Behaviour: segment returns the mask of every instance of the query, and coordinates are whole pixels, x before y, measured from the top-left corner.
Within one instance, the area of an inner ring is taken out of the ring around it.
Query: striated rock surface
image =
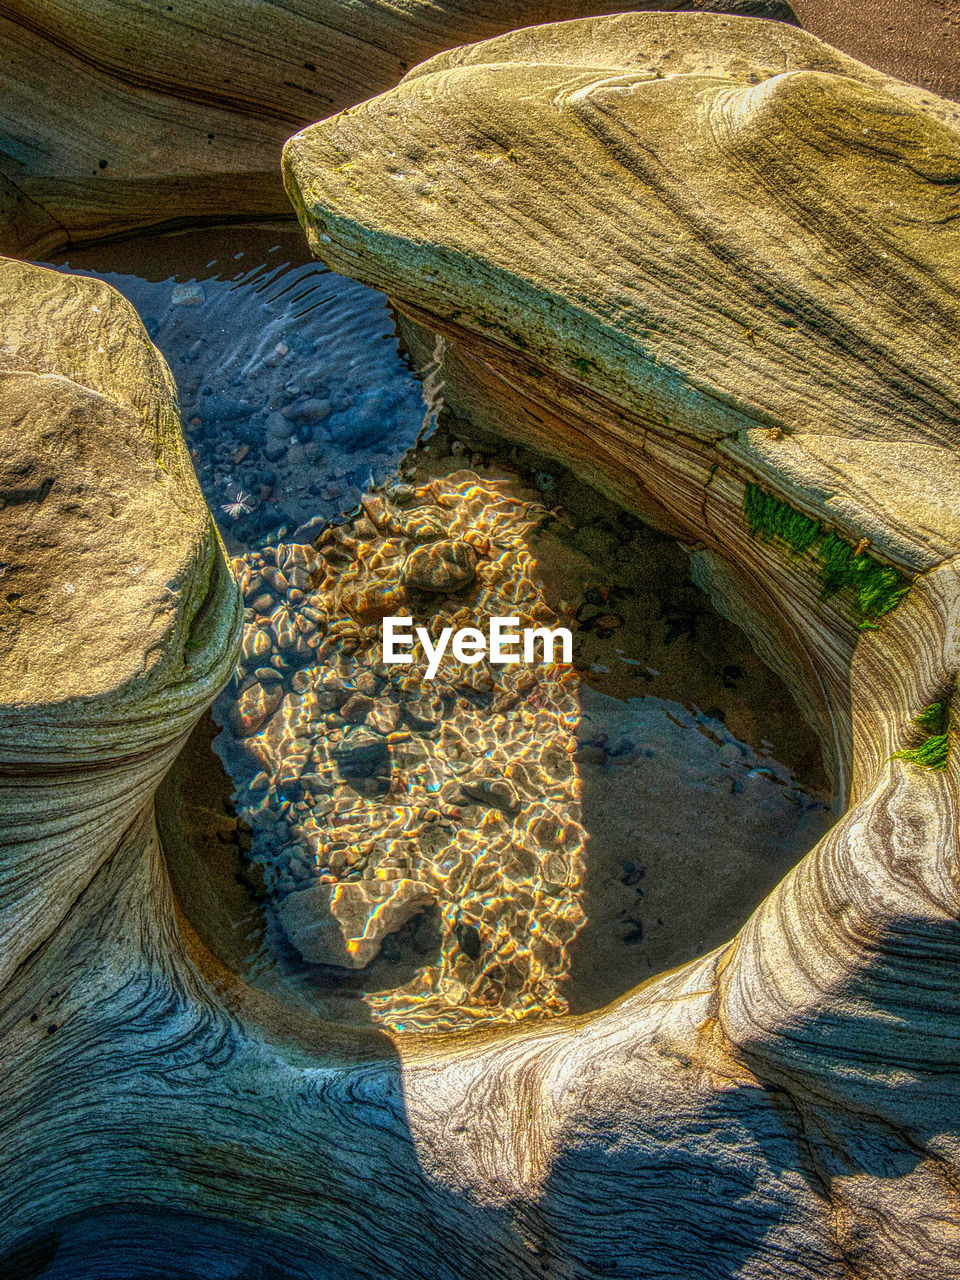
[[[64,244],[178,222],[264,218],[290,214],[276,173],[283,141],[297,127],[393,86],[409,67],[444,49],[528,23],[578,16],[583,6],[572,0],[520,1],[505,7],[491,0],[470,6],[436,5],[427,0],[405,0],[393,5],[326,0],[290,5],[258,0],[180,0],[175,4],[132,4],[125,0],[13,0],[0,15],[0,87],[0,252],[39,258]],[[691,0],[685,7],[758,12],[789,20],[792,11],[780,0]],[[601,10],[615,10],[616,0],[602,0]]]
[[[104,286],[3,263],[2,641],[0,735],[0,1071],[0,1258],[5,1276],[178,1275],[188,1266],[226,1274],[489,1280],[670,1276],[682,1280],[938,1280],[960,1276],[956,1187],[960,1177],[956,691],[956,127],[951,106],[871,72],[789,28],[729,19],[631,15],[529,31],[429,63],[392,94],[304,134],[288,150],[288,176],[317,247],[332,263],[388,288],[438,355],[449,402],[559,453],[693,548],[699,577],[791,682],[822,734],[846,814],[725,947],[646,984],[599,1014],[462,1037],[344,1033],[247,991],[205,951],[175,906],[153,827],[152,796],[158,779],[234,661],[240,608],[180,441],[168,375],[129,308]]]
[[[707,1109],[722,1097],[726,1114],[751,1117],[752,1134],[733,1161],[756,1194],[760,1176],[751,1160],[772,1146],[757,1087],[781,1098],[805,1136],[780,1168],[798,1175],[773,1195],[781,1205],[793,1202],[807,1242],[799,1252],[784,1218],[735,1261],[727,1251],[707,1262],[703,1241],[680,1245],[678,1207],[635,1211],[633,1240],[671,1221],[660,1247],[624,1243],[629,1274],[643,1274],[644,1257],[683,1275],[959,1276],[958,1217],[950,1188],[958,1175],[957,979],[954,951],[960,940],[955,749],[960,114],[952,104],[864,67],[798,30],[735,18],[623,14],[524,31],[441,56],[416,69],[392,92],[291,139],[284,155],[289,189],[316,253],[335,268],[383,288],[408,318],[409,343],[434,357],[448,406],[481,425],[496,425],[584,470],[627,505],[692,547],[698,578],[785,677],[820,732],[844,818],[763,904],[729,948],[659,980],[590,1024],[639,1028],[649,1004],[686,992],[688,1032],[667,1012],[648,1044]],[[690,1120],[686,1105],[651,1086],[643,1112],[676,1137]],[[587,1244],[566,1244],[589,1275],[599,1255]],[[659,1159],[649,1150],[631,1166],[644,1186]],[[622,1135],[629,1104],[604,1113]],[[710,1211],[711,1240],[731,1235]],[[730,1176],[710,1153],[716,1189]]]
[[[6,260],[0,262],[0,434],[0,829],[7,852],[0,895],[1,975],[9,978],[42,936],[53,932],[72,904],[71,886],[90,879],[111,855],[131,821],[149,825],[153,791],[198,716],[230,671],[240,620],[239,600],[180,433],[173,380],[131,306],[105,285]]]
[[[746,19],[682,15],[620,15],[516,33],[440,57],[416,69],[394,92],[297,135],[285,150],[288,183],[315,251],[331,265],[385,289],[414,321],[425,322],[450,345],[441,373],[448,402],[483,425],[500,425],[555,450],[653,523],[703,543],[702,574],[720,573],[712,557],[749,565],[759,554],[742,514],[745,481],[770,491],[901,576],[927,570],[951,556],[960,530],[950,494],[960,482],[960,465],[952,448],[959,370],[948,354],[956,336],[960,244],[954,229],[951,178],[960,173],[960,108],[868,69],[793,28]],[[796,656],[798,685],[845,782],[849,780],[849,744],[824,701],[844,699],[856,625],[873,622],[840,594],[825,602],[818,574],[790,574],[797,600],[770,647]],[[813,617],[819,627],[816,679],[798,637]],[[754,597],[756,574],[738,592]]]

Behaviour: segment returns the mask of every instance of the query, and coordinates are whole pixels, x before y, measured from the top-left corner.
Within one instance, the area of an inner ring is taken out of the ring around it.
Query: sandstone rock
[[[374,707],[374,700],[365,694],[355,693],[342,705],[341,712],[344,719],[349,723],[359,724],[365,720]]]
[[[64,705],[62,733],[71,719],[94,715],[97,697],[137,706],[150,689],[183,686],[182,694],[173,694],[172,722],[184,731],[199,712],[188,691],[210,660],[209,680],[219,680],[224,661],[216,645],[239,643],[240,597],[224,559],[180,432],[173,380],[132,306],[107,284],[0,259],[3,343],[0,353],[0,420],[5,448],[0,453],[0,519],[3,607],[0,611],[0,704],[29,719],[31,706]],[[117,723],[104,720],[101,748],[108,756],[113,742],[152,741],[156,730],[117,710]],[[14,731],[14,749],[22,750],[25,728]],[[184,720],[174,708],[184,698],[191,711]],[[52,728],[44,734],[54,740],[62,730]],[[214,602],[222,614],[210,617]]]
[[[663,1274],[745,1280],[951,1280],[960,1274],[957,1240],[957,750],[932,771],[893,754],[918,741],[920,709],[956,689],[956,387],[948,380],[954,352],[953,125],[943,105],[844,64],[818,46],[799,67],[791,37],[738,23],[702,55],[697,89],[668,69],[643,108],[644,68],[685,54],[671,14],[644,33],[635,16],[595,24],[574,57],[562,30],[519,32],[510,48],[458,51],[428,73],[408,114],[402,165],[431,157],[430,182],[463,182],[451,205],[418,197],[412,234],[369,242],[344,215],[343,268],[373,275],[444,338],[444,394],[535,433],[697,547],[694,571],[801,690],[831,749],[844,817],[725,947],[657,978],[601,1013],[493,1034],[388,1037],[338,1030],[254,992],[210,955],[174,903],[152,820],[152,790],[202,708],[229,676],[236,654],[240,604],[184,453],[168,376],[132,311],[103,285],[3,263],[3,628],[0,633],[1,1065],[4,1079],[0,1256],[6,1271],[76,1274],[176,1275],[192,1252],[229,1271],[433,1277],[451,1254],[462,1280],[557,1275]],[[63,182],[57,213],[81,232],[236,202],[231,181],[165,183],[158,161],[166,67],[184,65],[176,17],[158,42],[138,41],[153,88],[100,93],[127,47],[127,6],[94,23],[83,6],[61,6],[50,43],[35,5],[9,45],[7,105],[17,139],[38,113],[56,109],[66,152],[27,130],[48,175],[89,170],[89,138],[65,94],[36,92],[52,76],[109,120],[129,120],[142,183]],[[790,505],[844,534],[850,549],[869,536],[884,566],[917,576],[904,600],[861,633],[850,596],[823,601],[811,551],[792,548]],[[414,183],[379,173],[397,113],[379,103],[329,127],[369,132],[355,175],[374,221]],[[181,173],[198,163],[212,113],[202,74],[224,63],[204,49],[184,112],[197,143],[178,152]],[[20,241],[65,232],[7,181],[0,202]],[[742,505],[749,482],[788,506],[752,533]],[[746,190],[786,248],[771,253],[736,198]],[[232,155],[246,174],[260,144],[238,111]],[[833,76],[878,89],[883,108],[862,102]],[[509,978],[509,964],[476,980],[493,998]],[[699,165],[695,202],[677,132]],[[68,56],[78,23],[90,33],[82,58]],[[413,136],[446,111],[440,140]],[[544,935],[537,951],[549,965],[561,942]],[[605,282],[596,269],[606,241],[615,248]],[[737,316],[754,337],[731,347]],[[484,239],[449,242],[479,222]],[[405,261],[420,254],[415,297]],[[150,94],[150,113],[125,109]]]
[[[340,742],[335,745],[331,753],[342,776],[347,779],[358,780],[373,776],[388,764],[389,758],[389,746],[384,737],[371,729],[361,726],[349,730]]]
[[[517,33],[446,54],[414,70],[392,93],[296,136],[284,151],[288,182],[318,257],[387,291],[414,322],[407,339],[427,354],[437,338],[416,327],[431,324],[444,339],[444,397],[462,415],[559,456],[660,529],[705,544],[696,571],[722,592],[717,558],[749,564],[751,526],[742,516],[746,486],[775,486],[792,507],[905,579],[948,558],[960,535],[960,517],[941,491],[960,482],[959,456],[941,443],[954,429],[960,366],[944,356],[960,249],[945,228],[944,179],[960,162],[955,106],[887,77],[784,25],[677,14],[626,14]],[[831,767],[850,777],[849,743],[838,734],[793,622],[766,619],[760,648],[792,657],[794,693],[819,730]],[[415,164],[400,183],[380,161],[379,148],[398,120],[430,155],[444,156],[426,236]],[[844,603],[855,624],[875,625],[842,595],[825,603],[820,569],[791,574],[787,593],[818,618]],[[463,164],[464,131],[482,134],[496,116],[509,137],[512,162]],[[831,641],[822,678],[842,700],[856,631],[847,629],[842,658]],[[608,232],[584,238],[596,198],[602,200]],[[900,298],[926,298],[905,332]],[[499,283],[460,268],[474,259],[487,261]],[[856,490],[836,494],[836,476],[856,471]],[[907,207],[915,230],[907,248],[900,231]],[[907,394],[899,371],[907,361],[917,394]],[[354,155],[349,177],[336,169],[336,155]],[[715,532],[703,536],[704,492]],[[664,466],[675,476],[668,493],[660,483]],[[740,264],[758,263],[748,287]],[[401,256],[391,251],[398,237],[412,247]],[[623,147],[639,158],[624,168]]]
[[[395,881],[375,880],[348,881],[338,884],[318,884],[287,896],[280,907],[280,917],[289,940],[308,962],[354,969],[364,969],[379,953],[384,939],[436,901],[433,891],[426,885],[409,879]]]
[[[953,105],[874,71],[787,26],[672,14],[626,14],[528,30],[438,56],[379,99],[303,132],[286,147],[287,180],[318,257],[386,292],[405,317],[404,337],[425,365],[439,350],[445,402],[454,412],[560,458],[693,551],[693,573],[786,680],[820,736],[844,817],[761,905],[731,945],[636,992],[605,1017],[651,1019],[649,1053],[670,1059],[675,1103],[655,1084],[645,1098],[674,1140],[695,1114],[751,1115],[746,1151],[766,1165],[771,1135],[755,1089],[782,1091],[804,1134],[802,1159],[832,1170],[816,1209],[795,1181],[782,1199],[797,1211],[734,1260],[725,1246],[693,1263],[679,1252],[682,1195],[671,1206],[672,1227],[647,1254],[633,1214],[617,1264],[760,1277],[768,1266],[806,1279],[820,1274],[960,1276],[950,1181],[958,1176],[959,1125],[960,1085],[953,1048],[959,897],[954,875],[959,762],[949,734],[933,769],[924,769],[917,719],[957,684],[960,367],[955,360],[960,257],[952,192],[960,167],[960,114]],[[725,1102],[693,1101],[683,1079],[718,1070]],[[625,1098],[612,1070],[600,1109],[616,1127]],[[689,999],[687,1032],[646,1002]],[[568,1237],[572,1272],[591,1270],[584,1251]],[[722,1186],[734,1169],[712,1151],[707,1162]],[[940,1225],[915,1246],[935,1204]],[[638,1153],[638,1186],[654,1166]]]
[[[445,539],[416,548],[407,558],[404,564],[402,577],[404,585],[433,593],[454,592],[461,590],[472,584],[476,577],[477,555],[468,542]]]
[[[402,531],[405,537],[416,543],[428,543],[444,538],[448,527],[439,508],[427,507],[413,510],[404,519],[402,523]]]
[[[126,0],[98,0],[95,6],[51,0],[14,0],[5,7],[0,33],[6,76],[0,116],[0,134],[16,140],[0,165],[0,251],[38,257],[62,245],[180,221],[287,216],[289,212],[277,171],[277,155],[286,136],[319,115],[346,108],[396,83],[408,67],[444,49],[528,22],[577,16],[581,9],[576,0],[520,1],[507,10],[494,4],[438,8],[426,0],[401,0],[387,11],[370,1],[320,0],[317,5],[287,7],[260,0],[185,0],[177,4],[131,6]],[[772,1],[763,7],[775,16],[790,14],[786,6]],[[288,355],[289,345],[280,341],[274,359]],[[756,8],[739,0],[729,0],[730,9]],[[614,10],[617,0],[599,0],[600,9]]]
[[[244,690],[239,696],[231,714],[231,727],[238,736],[245,737],[256,733],[279,706],[283,698],[283,687],[281,682],[271,683],[265,685],[257,681]]]

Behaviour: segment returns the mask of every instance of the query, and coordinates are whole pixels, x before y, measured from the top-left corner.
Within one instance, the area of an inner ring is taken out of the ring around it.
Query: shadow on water
[[[829,788],[817,743],[781,680],[756,657],[742,632],[722,616],[690,578],[688,559],[678,545],[621,511],[570,474],[554,469],[562,518],[548,523],[530,539],[548,598],[575,599],[574,657],[581,676],[575,758],[580,786],[581,819],[586,835],[580,891],[586,920],[569,947],[569,975],[563,990],[573,1012],[586,1012],[612,1000],[648,978],[728,941],[754,907],[830,827]]]

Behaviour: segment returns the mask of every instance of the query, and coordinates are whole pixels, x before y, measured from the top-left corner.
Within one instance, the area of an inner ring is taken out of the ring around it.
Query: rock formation
[[[956,1065],[957,818],[950,706],[955,682],[957,330],[960,242],[954,228],[960,145],[956,107],[875,72],[792,29],[735,18],[624,15],[520,32],[431,60],[385,96],[307,130],[287,145],[286,177],[315,251],[332,266],[386,290],[430,351],[443,339],[445,398],[455,411],[553,451],[692,547],[700,578],[786,678],[820,732],[846,816],[761,907],[730,949],[630,997],[614,1013],[634,1051],[652,1045],[758,1125],[746,1162],[767,1146],[754,1092],[758,1084],[806,1134],[787,1166],[803,1173],[825,1235],[801,1251],[785,1242],[777,1264],[761,1259],[787,1239],[782,1221],[750,1255],[742,1274],[804,1274],[842,1264],[858,1275],[956,1275]],[[671,984],[692,981],[704,1002],[692,1041],[661,1025],[649,1042],[635,1020],[653,1001],[664,1017]],[[661,1241],[655,1255],[681,1274],[707,1274]],[[686,1193],[675,1186],[674,1210],[657,1201],[656,1223],[681,1222]],[[662,1097],[654,1109],[675,1134],[687,1124]],[[607,1120],[621,1142],[633,1123],[627,1105]],[[638,1237],[653,1223],[637,1208]],[[653,1176],[649,1152],[636,1186]],[[713,1219],[713,1235],[736,1235]]]
[[[792,682],[819,729],[844,795],[851,778],[850,716],[836,714],[847,698],[853,649],[890,600],[866,603],[823,589],[832,545],[812,547],[806,560],[784,555],[784,538],[757,542],[766,518],[743,512],[747,484],[758,508],[770,493],[862,558],[850,578],[873,574],[890,591],[950,559],[960,528],[948,498],[960,476],[951,440],[956,416],[958,373],[952,361],[960,260],[949,185],[960,171],[960,108],[870,70],[790,27],[742,19],[683,15],[621,15],[516,33],[435,59],[411,73],[395,91],[298,134],[285,150],[288,185],[318,257],[387,291],[402,312],[448,343],[442,373],[448,403],[482,425],[498,426],[557,454],[652,522],[698,546],[699,571],[715,592],[733,591],[740,619],[793,675]],[[766,598],[771,589],[782,597],[773,617]]]
[[[432,60],[387,95],[302,133],[287,149],[287,180],[316,250],[334,266],[385,288],[410,318],[412,341],[442,339],[448,403],[566,457],[647,518],[692,546],[700,579],[789,680],[822,736],[846,815],[722,949],[651,981],[599,1014],[462,1037],[344,1033],[246,990],[206,952],[173,901],[153,825],[152,790],[235,658],[240,607],[180,440],[169,376],[129,307],[104,285],[4,262],[3,397],[0,787],[4,940],[0,1014],[0,1257],[9,1276],[166,1275],[471,1278],[646,1276],[888,1280],[959,1276],[957,759],[951,720],[956,668],[956,206],[960,137],[952,105],[877,74],[790,28],[736,19],[629,14],[525,31]]]
[[[179,0],[172,4],[132,4],[127,0],[13,0],[0,15],[0,47],[5,58],[0,112],[0,252],[38,258],[64,245],[149,227],[290,215],[277,175],[282,142],[295,129],[392,86],[409,67],[444,49],[528,23],[575,17],[584,10],[578,0],[523,0],[505,7],[492,0],[468,6],[436,5],[427,0],[404,0],[398,4],[312,0],[311,4],[280,5],[264,0]],[[731,10],[790,19],[791,12],[784,0],[690,0],[681,7]],[[615,11],[618,0],[601,0],[600,11]],[[664,0],[664,8],[680,7],[681,0]]]
[[[355,969],[364,968],[380,951],[383,939],[435,902],[435,895],[428,886],[409,879],[395,881],[369,880],[330,885],[319,884],[292,894],[284,902],[281,915],[288,935],[302,955],[313,962]]]

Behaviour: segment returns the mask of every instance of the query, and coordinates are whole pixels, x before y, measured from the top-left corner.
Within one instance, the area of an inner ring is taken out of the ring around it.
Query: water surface
[[[297,230],[232,230],[136,240],[71,255],[69,270],[95,270],[132,300],[177,377],[190,449],[245,598],[243,652],[236,676],[215,704],[218,752],[231,778],[231,813],[214,814],[208,797],[193,796],[209,889],[230,908],[206,937],[259,985],[336,1019],[407,1028],[453,1028],[596,1008],[655,973],[722,943],[829,825],[825,779],[816,742],[781,682],[692,582],[684,552],[550,461],[458,423],[442,409],[438,368],[412,370],[397,342],[385,298],[308,260]],[[422,664],[384,664],[379,625],[385,613],[410,613],[421,626],[483,626],[489,616],[519,616],[521,626],[568,626],[575,637],[573,662],[506,666],[445,662],[429,684]],[[452,559],[465,573],[435,590]]]

